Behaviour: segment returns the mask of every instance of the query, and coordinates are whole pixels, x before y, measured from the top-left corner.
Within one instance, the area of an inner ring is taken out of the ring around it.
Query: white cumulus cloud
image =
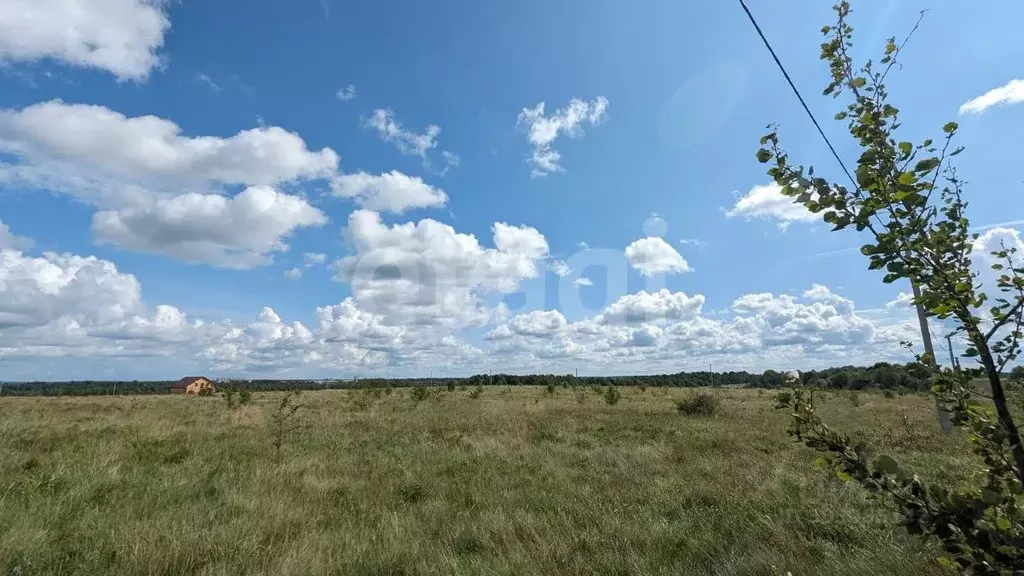
[[[731,209],[726,212],[728,217],[742,217],[747,220],[760,219],[776,220],[781,230],[785,230],[793,222],[813,222],[819,220],[820,216],[813,213],[783,194],[780,187],[775,183],[753,187],[746,195],[741,197]]]
[[[665,273],[678,273],[690,271],[690,267],[684,258],[669,244],[660,237],[648,237],[635,241],[625,248],[625,256],[630,265],[645,276],[650,276]]]
[[[327,220],[325,215],[300,197],[288,195],[266,186],[254,186],[233,197],[226,197],[214,194],[191,193],[158,200],[150,206],[101,211],[93,215],[92,230],[98,241],[112,243],[130,250],[161,254],[186,261],[235,268],[247,268],[272,262],[271,253],[289,249],[284,240],[299,228],[324,225]]]
[[[401,213],[411,209],[443,206],[449,198],[444,191],[428,184],[418,177],[409,176],[396,170],[378,175],[374,175],[364,172],[340,175],[332,178],[331,189],[335,196],[352,199],[361,206],[369,210]]]
[[[533,148],[529,162],[532,168],[531,175],[537,177],[564,170],[560,163],[561,155],[553,146],[559,135],[564,134],[572,138],[579,138],[583,133],[582,126],[586,124],[595,125],[600,123],[605,119],[609,101],[603,97],[599,97],[592,101],[572,99],[566,108],[558,109],[549,116],[545,114],[545,103],[541,102],[532,108],[524,108],[517,117],[517,126],[526,131],[528,140]]]
[[[0,62],[32,62],[49,58],[73,66],[106,70],[121,80],[145,80],[154,68],[160,66],[161,58],[158,53],[164,42],[164,35],[171,25],[164,9],[166,3],[153,0],[4,0],[0,5]]]
[[[365,122],[367,126],[376,130],[381,139],[394,145],[402,154],[419,156],[426,159],[427,152],[437,146],[437,138],[441,130],[438,125],[428,125],[422,134],[404,128],[397,119],[393,111],[388,109],[377,109],[369,119]]]

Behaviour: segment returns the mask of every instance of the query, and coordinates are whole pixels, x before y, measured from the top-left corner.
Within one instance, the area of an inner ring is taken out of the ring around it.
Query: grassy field
[[[432,392],[426,400],[413,402],[409,388],[376,398],[366,391],[305,392],[296,419],[309,426],[286,438],[278,463],[267,421],[283,394],[258,394],[252,405],[229,411],[221,397],[0,398],[0,574],[177,575],[377,575],[450,574],[553,575],[772,574],[772,567],[799,574],[940,574],[933,549],[903,535],[890,511],[811,464],[816,455],[785,435],[786,415],[773,409],[772,393],[741,389],[711,391],[724,401],[721,414],[710,418],[680,416],[672,402],[693,390],[624,389],[620,403],[611,406],[589,389],[559,389],[551,396],[542,388],[488,388],[475,400],[466,390]],[[973,466],[961,435],[941,436],[930,397],[829,393],[819,413],[838,428],[870,440],[928,477],[962,481]]]

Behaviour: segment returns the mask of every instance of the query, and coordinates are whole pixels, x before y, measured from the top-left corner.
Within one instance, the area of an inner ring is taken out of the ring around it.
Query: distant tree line
[[[742,371],[718,372],[703,371],[653,375],[576,377],[572,375],[540,374],[480,374],[465,378],[372,378],[339,380],[224,379],[214,383],[218,389],[248,389],[252,391],[313,390],[359,388],[435,386],[548,386],[637,386],[662,387],[743,386],[765,388],[781,388],[788,385],[786,373],[768,369],[761,374]],[[885,389],[911,391],[925,391],[930,389],[930,379],[926,369],[916,364],[903,365],[881,362],[869,367],[848,366],[800,372],[800,380],[805,386],[833,389]],[[89,381],[58,382],[5,382],[0,385],[0,396],[70,396],[160,394],[169,393],[172,381]],[[1024,367],[1016,367],[1010,375],[1024,380]]]

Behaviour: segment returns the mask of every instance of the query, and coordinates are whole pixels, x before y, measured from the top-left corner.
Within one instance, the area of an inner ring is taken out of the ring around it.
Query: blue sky
[[[754,154],[765,124],[777,121],[792,157],[838,179],[840,173],[736,2],[343,2],[336,0],[181,2],[157,4],[135,0],[17,0],[0,13],[0,237],[0,378],[176,378],[183,372],[317,377],[483,371],[614,373],[697,369],[711,362],[725,369],[799,368],[905,359],[894,344],[914,331],[909,309],[897,301],[904,286],[885,286],[854,250],[860,240],[850,233],[832,233],[774,195]],[[1017,241],[1024,220],[1017,129],[1024,120],[1021,41],[1013,28],[1024,8],[1010,1],[976,6],[891,1],[854,3],[858,60],[878,54],[888,36],[906,34],[923,8],[930,9],[889,84],[894,101],[904,109],[903,139],[920,141],[953,118],[961,123],[961,173],[970,183],[971,217],[986,241]],[[843,127],[830,119],[842,103],[820,96],[828,69],[818,59],[821,26],[833,20],[827,3],[805,0],[784,5],[753,0],[750,7],[844,158],[857,158]]]

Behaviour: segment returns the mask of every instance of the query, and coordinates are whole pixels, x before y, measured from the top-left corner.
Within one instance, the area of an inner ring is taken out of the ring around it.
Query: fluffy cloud
[[[739,199],[733,207],[726,213],[728,217],[742,217],[747,220],[760,219],[776,220],[780,230],[786,230],[792,222],[811,222],[819,220],[820,216],[810,212],[790,198],[783,195],[779,186],[774,184],[753,187],[746,195]]]
[[[14,156],[19,163],[0,162],[0,184],[66,193],[102,209],[94,215],[92,229],[98,241],[116,244],[126,249],[161,254],[188,261],[241,268],[270,263],[271,253],[288,249],[284,240],[300,228],[325,224],[325,216],[301,197],[280,192],[269,186],[336,176],[338,155],[328,148],[312,152],[298,135],[277,127],[258,127],[227,138],[209,136],[185,137],[175,123],[152,116],[130,118],[103,107],[49,101],[18,110],[0,110],[0,152]],[[223,193],[227,185],[246,185],[243,191],[230,197]]]
[[[585,286],[592,286],[593,282],[590,278],[584,277],[577,277],[573,282],[574,285],[582,287]]]
[[[1024,102],[1024,79],[1014,79],[1003,86],[995,88],[982,95],[969,100],[962,105],[959,110],[959,115],[970,114],[979,114],[994,106],[1008,104],[1013,104]]]
[[[350,101],[356,97],[356,86],[351,84],[347,86],[337,90],[336,95],[339,100],[346,101]]]
[[[896,309],[909,307],[913,305],[913,297],[912,293],[900,292],[894,300],[886,302],[885,307],[887,309],[891,309],[896,308]]]
[[[289,280],[297,280],[301,278],[303,273],[301,268],[295,267],[285,271],[283,274],[284,277]]]
[[[324,214],[299,197],[287,195],[268,187],[254,185],[231,199],[219,195],[191,193],[156,201],[152,206],[98,212],[93,216],[92,230],[98,241],[111,243],[130,250],[161,254],[186,261],[235,268],[247,268],[272,262],[271,253],[289,249],[284,239],[299,228],[324,225],[327,220]]]
[[[581,363],[594,373],[701,369],[711,357],[719,368],[762,370],[768,367],[805,367],[906,359],[895,342],[914,337],[913,316],[887,311],[877,316],[858,314],[852,302],[817,284],[796,296],[765,293],[742,295],[725,314],[703,315],[704,297],[665,290],[624,295],[593,316],[571,322],[558,310],[532,310],[494,324],[498,311],[484,309],[479,297],[487,285],[508,289],[523,278],[525,267],[509,261],[533,259],[534,274],[543,261],[532,257],[542,252],[525,229],[503,231],[505,250],[481,247],[474,238],[429,221],[388,227],[367,212],[350,223],[350,234],[361,256],[385,251],[388,263],[446,262],[444,270],[463,273],[455,277],[434,273],[437,289],[428,291],[429,298],[407,300],[407,289],[394,274],[379,269],[371,286],[354,283],[352,297],[315,309],[316,326],[283,319],[267,306],[249,321],[203,321],[165,303],[147,310],[138,281],[106,260],[52,252],[35,258],[13,250],[0,250],[0,338],[1,378],[19,374],[38,376],[62,365],[68,378],[99,358],[97,366],[117,367],[117,373],[153,378],[159,374],[138,372],[158,366],[175,373],[188,369],[216,374],[243,373],[300,377],[357,371],[420,374],[428,366],[442,365],[459,374],[484,372],[487,366],[501,370],[565,371]],[[490,324],[479,347],[466,341],[455,331]],[[471,317],[483,311],[485,320]]]
[[[29,62],[45,59],[53,59],[75,66],[106,70],[122,80],[144,80],[160,62],[158,54],[170,22],[163,10],[164,3],[147,0],[5,0],[0,6],[0,61]]]
[[[369,210],[399,213],[416,208],[441,207],[449,200],[444,191],[427,184],[419,177],[412,177],[397,171],[392,171],[379,175],[372,175],[365,172],[341,175],[332,179],[331,184],[332,191],[336,196],[353,199],[357,204]]]
[[[562,314],[556,310],[549,310],[545,311],[534,311],[514,317],[508,324],[509,329],[514,333],[526,336],[541,337],[548,337],[563,331],[568,327],[568,323]]]
[[[650,276],[663,273],[678,273],[690,271],[688,263],[673,247],[662,239],[657,237],[648,237],[636,241],[627,246],[625,250],[625,256],[630,265],[645,276]]]
[[[604,309],[596,318],[598,322],[603,324],[626,323],[634,324],[650,322],[660,320],[685,320],[692,319],[700,314],[705,300],[703,294],[690,297],[681,292],[673,293],[664,288],[657,292],[651,293],[644,291],[623,296]]]
[[[548,263],[547,269],[560,277],[566,277],[572,273],[572,269],[566,261],[562,260],[553,260]]]
[[[141,310],[141,288],[134,276],[120,273],[112,263],[91,257],[86,258],[69,254],[46,253],[43,257],[30,257],[14,250],[1,250],[0,255],[0,291],[4,296],[0,301],[0,327],[15,326],[39,326],[62,319],[81,325],[97,325],[122,319]]]
[[[383,141],[393,144],[402,154],[419,156],[426,159],[427,152],[437,146],[437,138],[441,130],[439,126],[429,124],[422,135],[405,129],[396,118],[394,112],[388,109],[377,109],[370,118],[365,121],[367,127],[375,129]]]
[[[605,119],[609,101],[603,96],[589,102],[578,99],[572,99],[567,107],[556,111],[549,116],[545,115],[545,102],[540,102],[533,108],[524,108],[517,117],[517,126],[525,130],[529,141],[533,149],[529,162],[532,168],[531,175],[535,177],[544,176],[550,173],[564,170],[560,164],[561,154],[552,147],[559,135],[564,134],[572,138],[577,138],[583,135],[582,125],[586,124],[595,125],[600,123]]]
[[[570,366],[583,362],[594,371],[620,372],[657,370],[704,369],[710,357],[718,366],[726,362],[731,368],[756,370],[787,365],[817,366],[905,359],[896,343],[913,335],[914,324],[910,317],[890,318],[892,314],[874,321],[857,313],[852,302],[817,284],[797,297],[764,293],[745,295],[736,299],[726,316],[706,317],[702,311],[704,297],[662,290],[654,293],[640,292],[620,298],[594,316],[569,323],[556,310],[533,311],[516,316],[485,334],[493,356],[528,370],[555,370],[555,366]]]
[[[6,224],[0,221],[0,249],[4,249],[21,250],[30,248],[33,243],[30,239],[23,237],[14,235]]]
[[[424,324],[476,324],[487,321],[492,312],[484,307],[479,295],[491,291],[503,293],[514,291],[523,280],[539,276],[538,265],[548,254],[548,246],[543,236],[533,228],[496,223],[493,228],[495,249],[482,247],[474,236],[457,232],[451,226],[429,219],[390,226],[385,225],[377,212],[358,210],[351,214],[345,233],[356,251],[337,263],[337,280],[351,282],[354,300],[363,310],[384,315],[391,321]]]
[[[74,104],[55,100],[36,104],[20,110],[0,109],[0,150],[35,161],[62,161],[144,181],[168,179],[178,183],[210,181],[251,185],[272,184],[306,178],[324,178],[337,170],[338,156],[331,148],[310,151],[301,137],[278,127],[260,127],[243,131],[229,138],[208,136],[192,137],[183,136],[179,127],[170,121],[153,116],[128,117],[101,106]]]

